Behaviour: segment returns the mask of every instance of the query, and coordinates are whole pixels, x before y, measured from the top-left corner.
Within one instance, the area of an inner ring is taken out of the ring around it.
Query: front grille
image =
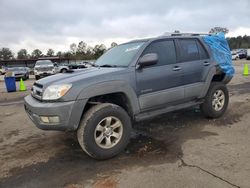
[[[39,67],[41,68],[36,68],[37,71],[43,72],[48,71],[52,71],[53,69],[54,68],[46,67]]]
[[[43,85],[36,83],[35,82],[32,88],[32,95],[33,97],[38,99],[41,100],[42,98],[43,92],[42,87],[43,89]]]
[[[35,82],[34,85],[35,86],[42,89],[43,87],[43,85]]]

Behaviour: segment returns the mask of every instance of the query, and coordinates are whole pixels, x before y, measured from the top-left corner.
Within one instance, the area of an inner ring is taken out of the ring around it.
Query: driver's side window
[[[142,55],[142,56],[149,53],[157,53],[158,56],[158,60],[157,64],[151,66],[161,66],[165,65],[172,64],[176,63],[176,56],[175,45],[173,40],[161,40],[159,41],[155,41],[150,44],[144,51]]]

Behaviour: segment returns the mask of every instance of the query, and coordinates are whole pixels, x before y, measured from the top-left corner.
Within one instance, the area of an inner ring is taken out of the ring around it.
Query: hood
[[[92,79],[95,79],[95,82],[97,82],[104,79],[104,77],[109,75],[112,73],[118,73],[118,72],[123,70],[127,68],[101,68],[91,67],[85,69],[75,70],[71,72],[64,73],[60,73],[52,76],[46,77],[35,82],[42,85],[43,85],[44,88],[50,85],[55,84],[53,85],[60,84],[64,84],[68,83],[75,84],[79,82],[88,82]]]

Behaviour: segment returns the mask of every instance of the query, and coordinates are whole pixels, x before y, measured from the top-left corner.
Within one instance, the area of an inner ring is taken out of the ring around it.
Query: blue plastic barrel
[[[15,92],[16,90],[16,86],[15,77],[5,77],[5,83],[7,91],[8,92]]]

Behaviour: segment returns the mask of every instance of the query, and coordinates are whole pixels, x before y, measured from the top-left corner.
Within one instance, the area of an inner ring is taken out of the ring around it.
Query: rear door
[[[195,98],[197,98],[200,94],[202,90],[205,83],[205,80],[206,76],[203,76],[206,74],[207,70],[210,66],[210,60],[207,52],[204,48],[203,46],[198,39],[194,38],[187,38],[183,39],[178,39],[178,46],[179,62],[181,65],[183,72],[182,79],[182,83],[185,89],[184,88],[185,94],[185,100],[189,100]]]
[[[163,39],[165,40],[160,40],[152,42],[144,51],[141,56],[141,57],[146,54],[151,53],[157,53],[159,59],[157,64],[140,69],[136,70],[137,88],[137,92],[139,99],[140,106],[142,110],[148,110],[162,107],[172,102],[180,101],[184,99],[184,89],[181,85],[181,77],[182,71],[176,62],[176,51],[175,44],[174,40],[170,39]]]

